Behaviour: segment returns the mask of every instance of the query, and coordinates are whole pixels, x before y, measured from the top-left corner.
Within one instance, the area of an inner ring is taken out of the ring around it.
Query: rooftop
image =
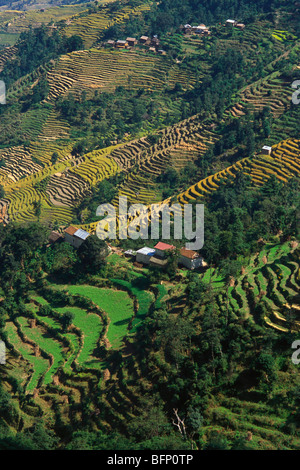
[[[53,243],[57,241],[57,240],[61,238],[61,236],[58,232],[54,231],[52,231],[48,239],[50,241],[48,242],[53,242]]]
[[[73,236],[78,229],[79,228],[77,228],[73,226],[69,226],[68,228],[63,231],[69,235]]]
[[[135,253],[143,254],[144,255],[153,256],[155,254],[155,250],[152,248],[146,247],[144,247],[140,249]]]
[[[158,242],[155,246],[154,248],[160,250],[164,251],[165,250],[172,250],[176,248],[175,246],[161,242]]]
[[[181,256],[191,259],[194,259],[200,257],[199,253],[195,251],[184,248],[181,248],[180,251]]]
[[[87,240],[86,239],[90,234],[87,232],[81,229],[78,229],[74,234],[74,236],[83,240]]]

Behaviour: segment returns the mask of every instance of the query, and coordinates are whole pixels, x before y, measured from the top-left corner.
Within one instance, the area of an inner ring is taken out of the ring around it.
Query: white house
[[[185,248],[181,248],[180,253],[179,260],[178,258],[178,263],[188,268],[189,269],[195,269],[204,265],[204,261],[200,254],[192,250],[189,250]]]
[[[272,147],[266,145],[262,147],[262,149],[261,153],[265,155],[270,155],[272,150]]]
[[[225,25],[228,26],[234,26],[238,23],[237,22],[236,20],[228,19],[227,21],[226,19]]]
[[[65,235],[65,241],[69,243],[76,248],[79,248],[83,242],[87,239],[90,234],[87,232],[81,229],[71,226],[70,226],[64,231]]]
[[[150,259],[154,254],[155,256],[155,249],[147,247],[144,247],[136,251],[136,261],[144,264],[148,264],[150,263]]]

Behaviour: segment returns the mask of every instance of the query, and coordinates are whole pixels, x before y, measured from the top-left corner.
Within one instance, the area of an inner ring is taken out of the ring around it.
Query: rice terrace
[[[300,82],[300,3],[293,0],[196,0],[94,0],[13,1],[0,0],[0,81],[6,86],[0,105],[0,343],[6,351],[0,362],[0,450],[178,451],[200,457],[207,450],[300,450],[300,348],[300,307],[299,232],[300,106],[292,97]],[[204,246],[200,249],[187,249],[187,219],[182,218],[182,237],[175,236],[175,218],[191,206],[191,226],[197,227],[196,206],[204,205]],[[125,197],[132,209],[125,225],[134,229],[136,237],[121,237],[121,197]],[[160,216],[157,237],[143,237],[143,226],[150,227],[154,218],[149,209],[154,203]],[[116,238],[109,238],[109,215],[98,216],[100,207],[114,208]],[[164,239],[162,207],[176,207],[169,220],[170,236]],[[97,229],[104,218],[106,239],[100,239]]]

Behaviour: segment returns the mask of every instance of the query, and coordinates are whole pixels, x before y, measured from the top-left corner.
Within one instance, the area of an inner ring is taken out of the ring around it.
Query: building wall
[[[182,256],[180,256],[179,259],[179,263],[183,265],[189,269],[195,269],[202,266],[202,264],[203,258],[199,257],[199,258],[192,259]]]
[[[66,242],[67,242],[76,248],[80,248],[78,247],[85,241],[77,237],[72,236],[67,233],[65,233],[65,238]]]
[[[158,248],[155,248],[155,252],[157,256],[161,258],[165,258],[165,251],[157,249]]]
[[[140,253],[136,253],[136,261],[139,262],[146,264],[149,264],[150,262],[150,256]]]

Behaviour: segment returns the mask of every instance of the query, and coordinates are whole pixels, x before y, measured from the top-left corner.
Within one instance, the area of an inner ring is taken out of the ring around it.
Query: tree
[[[52,156],[51,157],[51,163],[54,164],[56,163],[59,157],[59,156],[57,152],[53,152]]]
[[[61,318],[62,328],[63,326],[63,331],[66,332],[71,325],[75,317],[73,313],[68,311],[63,314]]]
[[[105,241],[101,240],[95,235],[90,235],[85,241],[78,249],[78,254],[80,261],[82,269],[87,273],[95,273],[99,271],[106,263],[105,259],[108,254],[108,249]]]

